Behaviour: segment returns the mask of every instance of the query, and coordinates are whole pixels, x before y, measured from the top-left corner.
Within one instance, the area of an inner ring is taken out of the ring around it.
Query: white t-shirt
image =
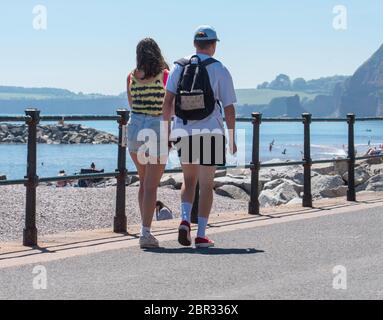
[[[175,117],[172,130],[171,137],[172,139],[189,135],[194,135],[200,133],[204,130],[208,130],[214,133],[220,133],[224,134],[224,128],[222,111],[218,104],[216,104],[214,112],[206,118],[202,120],[190,121],[185,125],[182,119]],[[209,75],[211,86],[216,100],[220,101],[224,108],[236,103],[236,95],[232,78],[228,70],[220,61],[207,66],[207,70]],[[177,64],[176,63],[169,75],[167,83],[166,90],[174,94],[177,94],[178,83],[182,73],[183,67]],[[198,54],[198,55],[202,61],[207,60],[210,56],[202,54]],[[193,56],[189,56],[185,59],[189,59]]]

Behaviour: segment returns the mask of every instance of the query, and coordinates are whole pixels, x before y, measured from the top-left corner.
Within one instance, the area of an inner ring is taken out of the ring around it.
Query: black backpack
[[[189,59],[181,59],[175,63],[183,67],[181,76],[178,85],[175,103],[175,115],[180,118],[187,124],[187,121],[200,120],[207,118],[215,109],[215,104],[219,102],[215,99],[213,90],[212,90],[208,72],[206,67],[219,61],[212,58],[202,61],[196,54]],[[199,60],[198,63],[191,62],[195,59]]]

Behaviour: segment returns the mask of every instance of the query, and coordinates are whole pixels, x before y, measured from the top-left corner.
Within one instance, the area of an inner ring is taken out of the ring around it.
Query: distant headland
[[[300,78],[291,80],[289,76],[285,74],[278,75],[275,80],[258,85],[256,89],[236,89],[238,98],[237,111],[237,117],[249,117],[252,112],[261,112],[268,117],[297,117],[303,112],[308,112],[317,117],[343,117],[349,112],[355,113],[359,117],[368,117],[383,116],[383,44],[377,52],[358,68],[354,75],[350,76],[338,75],[311,80]],[[114,96],[110,95],[75,93],[65,89],[47,88],[31,88],[0,86],[0,114],[20,114],[28,107],[37,107],[45,114],[114,114],[117,108],[123,107],[128,108],[126,93]]]

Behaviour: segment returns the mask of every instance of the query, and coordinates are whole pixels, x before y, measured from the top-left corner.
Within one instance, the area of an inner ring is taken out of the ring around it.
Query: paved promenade
[[[176,241],[175,222],[156,226],[156,231],[163,247],[157,250],[141,251],[135,235],[114,235],[106,231],[79,233],[63,236],[58,235],[43,239],[41,250],[23,249],[14,244],[8,244],[0,249],[0,299],[229,299],[383,299],[383,200],[370,200],[359,204],[331,205],[308,210],[300,209],[278,210],[262,217],[251,217],[244,215],[213,217],[210,233],[218,245],[214,249],[198,251],[191,248],[180,248]],[[34,280],[33,268],[38,265],[45,267],[47,278],[47,290],[37,290],[33,288]],[[342,271],[343,283],[348,289],[334,290],[334,267]]]

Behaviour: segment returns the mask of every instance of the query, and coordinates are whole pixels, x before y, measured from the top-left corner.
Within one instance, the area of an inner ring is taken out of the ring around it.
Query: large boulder
[[[235,186],[242,189],[248,193],[249,195],[251,191],[251,179],[243,176],[243,177],[238,176],[238,177],[225,176],[225,177],[216,178],[214,181],[215,186],[215,189],[219,188],[225,185],[230,185]],[[261,189],[262,185],[261,182],[260,182],[259,186]]]
[[[383,157],[381,158],[372,158],[367,160],[367,163],[370,165],[378,165],[383,164]]]
[[[370,175],[366,168],[362,166],[360,166],[355,168],[355,186],[359,186],[359,185],[363,184],[370,179],[371,176]],[[349,179],[349,175],[347,171],[343,176],[344,182],[345,180],[348,184]]]
[[[174,187],[174,189],[179,190],[180,190],[184,181],[184,178],[182,173],[176,173],[174,174],[164,175],[160,183],[160,187],[170,186]]]
[[[339,186],[339,187],[331,189],[326,189],[324,190],[320,193],[321,197],[326,198],[332,198],[343,197],[347,195],[348,186]]]
[[[265,184],[263,188],[263,190],[272,190],[274,189],[286,181],[286,179],[275,179],[277,180],[272,180],[266,183]]]
[[[223,177],[226,176],[227,172],[226,170],[222,170],[218,169],[215,174],[215,178]]]
[[[379,175],[374,176],[371,178],[365,183],[357,188],[357,191],[383,191],[383,174],[379,174]]]
[[[251,171],[250,169],[238,168],[230,168],[232,169],[227,169],[227,175],[234,176],[245,176],[249,177],[251,175]]]
[[[314,197],[317,198],[323,197],[328,198],[343,196],[347,192],[347,188],[344,184],[342,177],[338,175],[332,176],[319,175],[312,178],[312,192]]]
[[[334,164],[316,164],[312,166],[312,171],[321,175],[329,175],[334,173]]]
[[[272,168],[268,173],[268,174],[270,178],[269,180],[285,179],[291,180],[299,184],[303,184],[304,178],[303,171],[302,167],[298,166],[288,166],[284,167]]]
[[[280,202],[280,199],[278,199],[273,191],[274,190],[265,190],[263,191],[262,191],[259,197],[259,203],[261,207],[271,207],[278,206],[284,203]]]
[[[274,189],[272,190],[268,189],[261,192],[259,199],[260,205],[264,207],[278,206],[289,202],[295,198],[299,198],[299,196],[293,185],[289,182],[284,182]]]
[[[225,197],[229,197],[236,200],[244,200],[249,201],[249,195],[242,189],[233,185],[224,185],[224,186],[217,188],[216,191],[217,194]]]
[[[383,173],[383,164],[375,164],[370,166],[370,171],[372,174],[373,175],[380,175],[378,174]]]
[[[343,176],[348,170],[348,162],[346,161],[342,161],[340,162],[335,162],[334,165],[334,173],[338,175]],[[336,159],[340,159],[342,158],[338,158]]]
[[[286,204],[288,205],[302,205],[302,198],[295,198],[293,199]]]
[[[265,184],[263,190],[272,190],[276,188],[285,183],[290,185],[293,186],[294,190],[299,194],[303,191],[303,185],[298,184],[295,182],[291,180],[285,179],[276,179],[278,180],[273,180]]]

